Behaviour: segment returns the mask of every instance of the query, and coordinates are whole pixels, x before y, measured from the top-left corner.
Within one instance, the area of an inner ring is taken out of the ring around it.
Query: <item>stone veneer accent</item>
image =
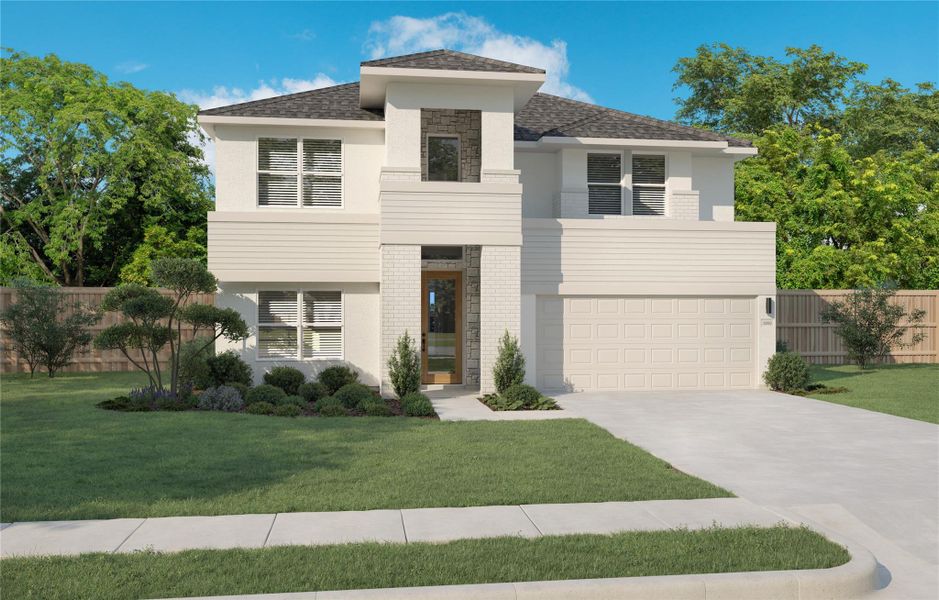
[[[382,392],[388,394],[393,393],[388,376],[387,362],[400,335],[407,331],[419,345],[421,332],[421,247],[417,245],[386,245],[381,245],[381,366]]]
[[[480,182],[481,160],[481,110],[435,109],[426,109],[421,109],[421,178],[424,182],[428,179],[427,166],[427,134],[455,134],[460,136],[461,163],[460,176],[462,182]]]
[[[480,286],[481,312],[480,331],[481,353],[481,393],[495,392],[492,373],[492,369],[498,353],[498,343],[505,330],[516,337],[520,336],[520,246],[482,246],[480,262]]]

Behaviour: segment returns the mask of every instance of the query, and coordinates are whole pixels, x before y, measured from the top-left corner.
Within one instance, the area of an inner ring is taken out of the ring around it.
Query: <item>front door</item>
[[[462,382],[462,273],[456,272],[422,271],[422,327],[421,344],[422,366],[422,381],[426,384],[453,384]]]

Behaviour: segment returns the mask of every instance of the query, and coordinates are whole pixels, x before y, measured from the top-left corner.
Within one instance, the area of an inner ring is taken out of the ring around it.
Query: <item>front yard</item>
[[[831,387],[845,387],[850,391],[833,394],[808,393],[812,398],[923,421],[939,424],[939,364],[905,364],[876,366],[862,372],[858,367],[850,365],[829,366],[815,365],[811,367],[811,381]]]
[[[671,468],[668,464],[582,420],[519,422],[444,422],[414,418],[286,418],[215,412],[116,412],[97,409],[94,404],[142,384],[142,377],[136,373],[68,374],[55,378],[4,375],[0,416],[3,485],[0,491],[0,520],[10,521],[347,510],[569,502],[621,501],[731,496],[729,492]]]
[[[704,573],[827,568],[846,563],[850,556],[843,548],[806,529],[776,527],[632,532],[610,535],[579,535],[544,537],[535,539],[501,538],[456,541],[443,544],[358,544],[312,547],[294,546],[254,550],[190,551],[174,554],[95,554],[72,557],[4,559],[1,582],[4,592],[11,597],[44,599],[71,598],[121,599],[369,588]]]

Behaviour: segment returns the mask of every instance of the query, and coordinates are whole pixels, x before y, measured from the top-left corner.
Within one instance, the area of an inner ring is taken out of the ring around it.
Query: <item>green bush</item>
[[[362,409],[367,416],[380,417],[387,417],[394,416],[389,406],[381,399],[376,398],[367,402],[362,405]]]
[[[344,365],[337,365],[328,367],[319,373],[317,380],[325,386],[329,395],[333,395],[341,388],[349,384],[358,383],[358,373],[349,367]]]
[[[276,405],[281,403],[286,394],[281,388],[268,384],[262,384],[249,390],[245,399],[246,404],[252,404],[256,402],[267,402],[273,405]]]
[[[432,416],[436,415],[431,402],[427,396],[419,392],[412,392],[401,399],[402,409],[405,415],[410,416]]]
[[[269,415],[273,414],[275,407],[271,403],[262,401],[250,404],[246,407],[245,412],[249,414],[260,415]]]
[[[243,399],[246,399],[250,387],[241,383],[237,382],[227,382],[224,384],[237,390]]]
[[[329,395],[328,391],[324,385],[317,381],[301,384],[297,392],[302,398],[308,402],[315,402],[320,399]]]
[[[289,405],[293,405],[302,408],[306,408],[307,402],[303,398],[297,395],[286,395],[281,401],[281,406]]]
[[[506,389],[503,394],[488,394],[481,398],[481,401],[492,409],[498,411],[527,410],[553,410],[559,408],[553,399],[542,395],[536,388],[523,384],[516,384]]]
[[[289,417],[299,417],[302,413],[302,409],[298,406],[294,404],[285,404],[274,407],[274,416]]]
[[[764,375],[764,380],[772,390],[791,393],[803,390],[809,383],[809,368],[807,363],[799,354],[792,352],[778,352],[772,356],[768,363],[768,367]]]
[[[326,406],[321,410],[319,412],[320,415],[324,417],[335,417],[348,416],[348,411],[340,404],[331,404]]]
[[[107,399],[97,403],[97,407],[105,410],[128,411],[130,407],[130,399],[126,396],[120,396],[112,399]]]
[[[400,398],[419,390],[421,375],[421,360],[414,341],[406,330],[398,339],[394,350],[388,361],[389,377],[396,395]]]
[[[233,351],[227,351],[215,356],[206,357],[206,362],[210,384],[214,386],[223,385],[232,382],[240,383],[247,386],[252,385],[253,376],[250,366],[246,363]]]
[[[304,374],[299,370],[295,368],[286,366],[275,366],[270,371],[265,373],[263,377],[264,383],[276,386],[282,389],[289,395],[296,395],[298,391],[299,386],[303,384],[305,380]]]
[[[504,390],[501,394],[506,401],[512,403],[519,403],[522,408],[527,408],[538,402],[542,396],[540,392],[532,386],[520,383],[517,383]]]
[[[337,406],[342,407],[342,402],[338,399],[332,396],[326,396],[317,400],[314,404],[314,410],[317,412],[321,412],[328,407]]]
[[[198,408],[204,410],[219,410],[229,412],[236,412],[244,408],[245,403],[237,390],[229,386],[222,385],[217,387],[212,387],[205,390],[198,396]]]
[[[497,359],[493,369],[494,383],[499,394],[501,394],[512,385],[519,384],[523,381],[525,373],[525,359],[521,352],[517,338],[513,336],[506,330],[499,342]]]
[[[340,401],[343,406],[348,409],[354,409],[373,399],[374,397],[370,388],[361,383],[350,383],[337,390],[332,396]]]
[[[207,361],[212,355],[213,347],[210,343],[207,348],[200,352],[209,342],[209,338],[200,337],[183,343],[179,348],[180,358],[179,385],[184,386],[189,386],[199,389],[203,389],[216,385],[211,379]],[[223,384],[227,382],[219,382]]]

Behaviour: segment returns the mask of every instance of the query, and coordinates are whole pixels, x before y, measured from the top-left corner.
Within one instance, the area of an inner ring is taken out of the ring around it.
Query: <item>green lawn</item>
[[[847,387],[849,392],[833,394],[810,393],[810,397],[831,402],[909,418],[939,424],[939,365],[933,364],[879,365],[863,372],[855,366],[826,366],[816,365],[812,367],[812,383],[824,383],[828,387]]]
[[[502,582],[751,571],[827,568],[844,564],[850,558],[846,550],[807,529],[780,527],[633,532],[611,535],[577,535],[535,538],[496,538],[458,541],[442,544],[357,544],[315,547],[296,546],[253,550],[207,550],[176,553],[94,554],[71,557],[4,559],[0,582],[6,596],[21,599],[85,598],[114,599],[240,594]]]
[[[283,418],[211,412],[124,413],[95,409],[94,404],[143,383],[137,374],[106,373],[44,377],[4,376],[0,402],[1,520],[8,521],[225,514],[566,502],[619,501],[730,496],[729,492],[671,468],[668,464],[582,420],[515,422],[448,422],[411,418]]]

